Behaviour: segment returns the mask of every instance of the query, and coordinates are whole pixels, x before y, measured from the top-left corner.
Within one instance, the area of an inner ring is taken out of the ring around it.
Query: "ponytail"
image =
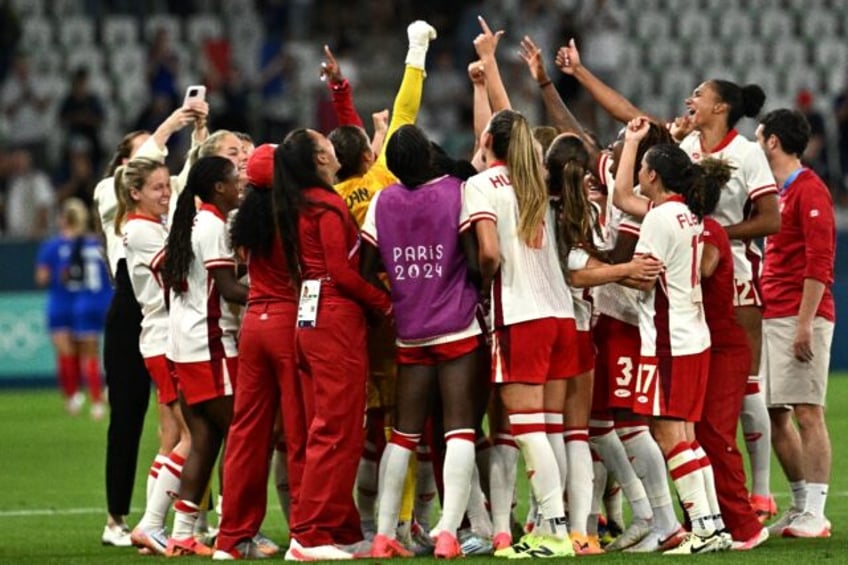
[[[177,294],[181,294],[185,289],[184,283],[187,279],[188,274],[194,255],[192,247],[191,234],[194,219],[196,212],[194,194],[189,190],[184,189],[179,196],[167,239],[165,258],[162,268],[163,285],[166,290],[171,289]]]
[[[120,165],[114,172],[114,180],[113,187],[117,202],[117,206],[114,221],[114,231],[117,236],[123,236],[122,227],[129,207],[128,198],[129,200],[128,188],[123,187],[124,181],[124,173],[126,166]]]
[[[718,79],[712,79],[710,83],[720,99],[730,107],[727,118],[727,127],[732,129],[742,117],[757,117],[765,102],[766,96],[762,88],[754,84],[740,86],[730,81]]]

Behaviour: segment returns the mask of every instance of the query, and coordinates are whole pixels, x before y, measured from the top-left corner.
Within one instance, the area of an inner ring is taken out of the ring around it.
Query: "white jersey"
[[[143,316],[139,341],[140,351],[144,359],[165,354],[169,336],[169,317],[161,278],[158,271],[163,263],[167,231],[162,222],[148,216],[137,214],[129,214],[124,225],[123,245],[130,279],[134,294],[141,308]]]
[[[711,344],[702,301],[700,282],[700,265],[703,249],[701,237],[703,226],[678,195],[651,209],[643,220],[636,250],[636,255],[649,255],[663,262],[664,268],[654,287],[643,293],[639,303],[639,322],[641,342],[641,355],[650,357],[691,355],[705,351]]]
[[[702,146],[699,132],[693,132],[681,141],[680,146],[696,164],[709,156],[727,162],[732,168],[730,180],[722,190],[719,202],[713,217],[724,227],[737,224],[749,218],[752,212],[752,203],[761,196],[777,193],[776,183],[764,153],[758,143],[749,140],[732,129],[716,147],[709,151]],[[734,265],[734,278],[738,281],[750,281],[758,278],[762,263],[762,253],[753,241],[747,241],[730,239]]]
[[[229,304],[221,297],[214,284],[214,278],[209,270],[222,267],[236,269],[236,257],[230,245],[226,227],[226,218],[213,206],[203,204],[195,217],[191,238],[191,242],[194,258],[191,263],[183,291],[179,294],[171,290],[170,336],[168,356],[173,362],[186,363],[219,360],[224,357],[235,357],[237,353],[236,341],[237,323],[236,318]]]
[[[615,283],[610,283],[596,287],[593,292],[595,312],[602,314],[633,326],[639,326],[639,309],[638,304],[641,293],[636,289],[631,288]],[[611,194],[607,197],[606,215],[603,232],[605,239],[605,249],[610,250],[614,249],[620,232],[627,233],[635,238],[639,238],[641,220],[629,214],[625,213],[613,205],[613,198]],[[601,153],[598,172],[601,182],[607,186],[609,193],[614,185],[614,179],[611,172],[611,156],[607,153]],[[634,190],[639,191],[637,186]]]
[[[105,248],[110,270],[114,278],[118,262],[125,257],[124,244],[122,238],[115,233],[114,226],[118,203],[114,185],[114,177],[108,177],[101,180],[96,186],[93,195],[105,240]]]
[[[502,327],[527,321],[552,317],[559,318],[574,318],[572,301],[559,263],[556,245],[555,222],[552,209],[548,205],[548,216],[538,239],[538,247],[532,248],[525,244],[518,235],[519,208],[510,180],[508,170],[504,165],[496,165],[468,179],[463,190],[463,216],[470,222],[489,218],[496,223],[501,255],[501,264],[492,288],[492,310],[495,327]]]
[[[579,331],[587,331],[591,330],[592,308],[591,288],[578,288],[568,285],[572,297],[576,329]],[[586,268],[591,256],[584,249],[578,248],[574,248],[569,251],[567,259],[567,265],[569,272]]]

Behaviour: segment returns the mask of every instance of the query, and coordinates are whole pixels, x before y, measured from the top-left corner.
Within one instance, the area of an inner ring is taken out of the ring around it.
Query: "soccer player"
[[[643,287],[644,295],[639,305],[641,349],[635,389],[634,412],[652,417],[652,432],[665,456],[671,477],[692,525],[692,531],[677,548],[670,550],[666,554],[689,554],[730,549],[730,536],[721,532],[723,526],[709,460],[695,440],[694,425],[701,417],[708,376],[710,337],[703,310],[700,280],[700,262],[703,246],[701,242],[704,190],[718,190],[726,176],[716,172],[727,170],[711,160],[709,169],[691,162],[685,152],[672,143],[653,146],[644,156],[638,175],[641,192],[650,202],[634,193],[631,181],[639,140],[648,134],[651,121],[641,116],[628,124],[615,187],[615,199],[626,212],[645,213],[636,248],[636,254],[648,254],[663,262],[665,270],[655,285]],[[627,205],[629,200],[642,203],[641,211]]]
[[[442,518],[429,535],[436,540],[434,554],[438,558],[455,558],[463,555],[456,535],[468,503],[475,458],[477,364],[482,331],[476,316],[479,291],[469,273],[469,259],[476,265],[476,249],[469,223],[462,217],[461,179],[433,172],[430,140],[415,126],[405,124],[388,140],[387,165],[401,181],[380,191],[372,199],[361,234],[367,243],[363,251],[363,273],[377,285],[376,270],[381,260],[389,279],[398,338],[397,345],[398,374],[395,417],[391,436],[380,463],[378,531],[372,547],[372,558],[412,555],[395,538],[404,481],[410,458],[420,441],[434,397],[441,397],[446,447],[443,466],[444,490]]]
[[[765,351],[767,360],[766,396],[771,415],[774,449],[792,490],[792,506],[770,529],[774,533],[792,537],[829,537],[832,527],[824,514],[831,463],[831,448],[824,415],[828,371],[835,316],[834,302],[831,290],[835,253],[835,224],[832,200],[827,187],[815,173],[801,164],[801,157],[809,140],[810,128],[805,118],[796,111],[782,109],[767,113],[757,130],[757,139],[764,150],[780,189],[781,230],[768,238],[763,278]]]
[[[735,294],[735,316],[745,330],[752,352],[748,391],[743,405],[742,422],[753,467],[752,502],[764,520],[777,511],[769,492],[770,432],[764,400],[759,388],[759,360],[761,349],[761,299],[759,295],[759,272],[761,268],[761,252],[752,240],[775,233],[779,228],[780,217],[774,180],[762,151],[757,144],[739,135],[734,126],[744,116],[755,117],[765,102],[765,93],[756,85],[739,86],[729,81],[714,79],[700,84],[686,100],[687,115],[674,121],[670,130],[694,163],[711,156],[728,162],[734,169],[714,215],[727,232],[734,252]],[[572,39],[568,45],[560,48],[557,61],[562,71],[575,77],[604,109],[622,123],[641,116],[642,112],[622,96],[603,83],[582,65],[575,43]]]
[[[226,214],[239,206],[240,176],[237,167],[228,159],[216,156],[201,157],[190,169],[185,188],[178,200],[168,238],[162,275],[165,286],[170,290],[170,330],[167,356],[174,362],[179,385],[182,410],[191,435],[191,448],[184,464],[179,499],[174,503],[175,517],[173,530],[167,544],[166,555],[212,555],[214,551],[193,538],[194,528],[214,464],[232,418],[232,395],[237,372],[237,357],[235,334],[238,328],[228,302],[245,304],[248,288],[237,281],[235,255],[229,244],[226,226]],[[200,210],[195,210],[195,196],[201,200]]]

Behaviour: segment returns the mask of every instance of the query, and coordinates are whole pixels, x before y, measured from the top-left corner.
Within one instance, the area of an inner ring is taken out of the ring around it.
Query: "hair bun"
[[[766,95],[760,86],[754,84],[744,85],[741,89],[742,99],[742,105],[743,115],[750,117],[756,117],[759,113],[763,106],[766,98]]]
[[[246,171],[248,182],[255,188],[259,190],[267,190],[271,188],[273,183],[274,152],[277,147],[277,144],[263,144],[256,148],[249,158],[247,164]]]

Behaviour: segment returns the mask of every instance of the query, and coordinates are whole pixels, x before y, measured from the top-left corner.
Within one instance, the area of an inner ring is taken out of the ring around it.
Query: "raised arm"
[[[354,106],[352,88],[342,73],[339,65],[328,46],[324,45],[325,60],[321,64],[321,78],[326,81],[331,94],[332,106],[338,121],[339,125],[352,125],[364,127],[363,123]]]
[[[485,69],[487,90],[492,110],[495,114],[504,109],[511,109],[511,104],[499,72],[495,52],[500,39],[504,33],[503,29],[493,33],[482,15],[477,17],[482,31],[475,39],[473,43],[478,56],[483,63]]]
[[[389,119],[389,111],[385,108],[383,111],[372,113],[372,118],[374,129],[374,134],[371,140],[371,146],[372,152],[376,155],[380,154],[384,145],[387,140],[387,136]]]
[[[626,128],[624,144],[615,177],[613,204],[624,212],[640,218],[647,214],[649,207],[649,200],[634,193],[633,181],[636,165],[636,158],[639,142],[647,135],[650,125],[649,119],[643,116],[632,120]]]
[[[481,136],[492,115],[492,110],[489,101],[486,83],[485,67],[483,62],[479,60],[469,64],[468,69],[468,74],[473,86],[473,122],[475,141],[475,152]]]
[[[570,39],[568,45],[559,48],[556,58],[556,65],[563,73],[573,76],[590,94],[599,105],[616,120],[625,123],[640,116],[647,114],[640,109],[618,92],[603,82],[581,64],[579,52],[574,39]],[[664,121],[651,117],[652,122],[662,123]]]

